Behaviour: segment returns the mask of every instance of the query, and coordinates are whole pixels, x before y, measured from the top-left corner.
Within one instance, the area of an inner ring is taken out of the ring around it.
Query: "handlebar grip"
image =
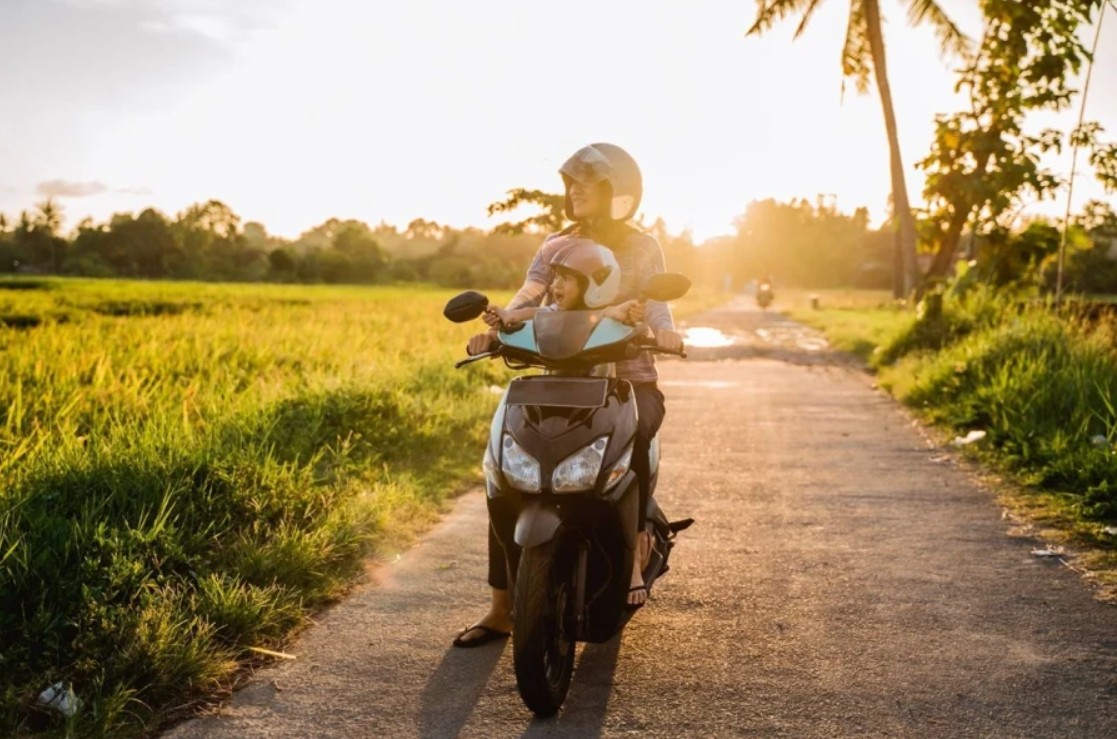
[[[688,358],[685,350],[676,351],[663,348],[658,346],[654,339],[646,339],[633,344],[640,350],[648,351],[661,354],[676,356],[683,358]]]
[[[470,356],[465,359],[460,360],[455,363],[455,369],[459,369],[462,367],[482,359],[498,356],[499,352],[497,351],[490,351]]]

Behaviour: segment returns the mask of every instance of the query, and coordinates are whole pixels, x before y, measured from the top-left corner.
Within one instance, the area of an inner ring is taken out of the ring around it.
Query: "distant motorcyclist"
[[[772,281],[770,275],[765,275],[759,282],[757,289],[756,296],[757,303],[762,309],[766,309],[774,301],[774,295],[772,287]]]

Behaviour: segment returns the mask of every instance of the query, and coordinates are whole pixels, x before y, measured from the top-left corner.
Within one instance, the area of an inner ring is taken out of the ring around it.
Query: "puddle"
[[[824,338],[801,336],[796,338],[796,345],[801,348],[807,351],[821,351],[828,348],[829,344]]]
[[[825,338],[815,335],[805,328],[796,327],[792,328],[775,328],[771,329],[761,328],[755,329],[756,335],[766,343],[787,347],[793,346],[808,352],[817,352],[827,349],[829,345]]]
[[[719,348],[734,345],[735,338],[728,336],[718,329],[709,327],[694,327],[685,329],[684,336],[685,346],[697,348]]]

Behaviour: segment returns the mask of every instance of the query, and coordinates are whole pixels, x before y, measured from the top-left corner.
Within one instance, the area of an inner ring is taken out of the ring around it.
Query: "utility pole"
[[[1067,246],[1069,231],[1069,222],[1072,206],[1074,183],[1076,175],[1079,146],[1076,135],[1072,147],[1072,160],[1068,186],[1067,200],[1058,256],[1056,291],[1055,301],[1057,306],[1061,304],[1063,288],[1065,255]],[[1100,5],[1098,22],[1092,47],[1091,54],[1084,83],[1078,122],[1073,132],[1080,131],[1084,121],[1087,100],[1094,62],[1099,44],[1103,22],[1109,6],[1113,4],[1111,0],[1104,0]]]

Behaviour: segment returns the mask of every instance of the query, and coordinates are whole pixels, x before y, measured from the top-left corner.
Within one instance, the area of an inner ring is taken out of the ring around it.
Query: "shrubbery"
[[[1074,305],[1058,310],[1027,291],[997,290],[978,283],[967,288],[964,278],[955,288],[924,300],[922,315],[878,350],[875,362],[881,370],[882,381],[903,401],[957,430],[986,430],[986,442],[1002,464],[1040,486],[1070,495],[1081,516],[1099,520],[1117,520],[1117,324],[1112,318],[1093,318]]]

